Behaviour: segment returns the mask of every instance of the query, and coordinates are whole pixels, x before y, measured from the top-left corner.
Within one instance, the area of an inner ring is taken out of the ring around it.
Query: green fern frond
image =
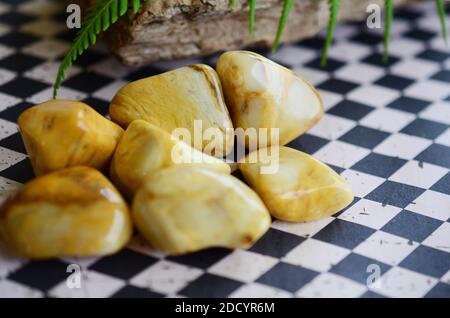
[[[383,58],[383,62],[387,64],[389,57],[389,46],[391,34],[391,29],[393,17],[393,0],[385,0],[385,24],[383,40],[384,45]]]
[[[253,36],[254,28],[255,15],[256,7],[256,0],[249,0],[249,35],[252,36]]]
[[[237,0],[230,0],[230,4],[232,9],[235,10],[237,6]]]
[[[281,16],[279,20],[278,28],[275,40],[272,47],[272,51],[274,52],[278,49],[279,45],[285,26],[286,26],[289,14],[293,6],[294,0],[284,0],[283,8],[282,11]]]
[[[53,92],[53,98],[56,98],[58,91],[65,76],[65,72],[70,68],[75,60],[84,53],[85,50],[90,46],[95,44],[99,33],[106,30],[122,16],[128,11],[130,1],[131,2],[132,8],[135,13],[139,10],[142,4],[145,0],[97,0],[89,9],[88,13],[84,20],[80,29],[71,47],[61,63],[58,70]]]
[[[327,33],[323,50],[322,55],[321,64],[323,67],[326,66],[327,62],[328,51],[331,45],[335,28],[336,27],[338,12],[339,14],[340,4],[341,4],[340,0],[328,0],[328,3],[330,16],[329,20]]]
[[[441,26],[442,36],[447,47],[448,45],[448,35],[445,18],[445,0],[436,0],[436,5],[438,12]]]

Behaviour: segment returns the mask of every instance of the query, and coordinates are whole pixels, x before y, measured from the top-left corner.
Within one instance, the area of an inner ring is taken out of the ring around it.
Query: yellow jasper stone
[[[316,124],[323,115],[323,103],[318,93],[311,84],[292,71],[256,53],[245,51],[230,51],[221,55],[217,62],[216,68],[222,84],[227,105],[235,128],[241,128],[245,130],[249,128],[267,128],[267,135],[263,134],[267,140],[261,141],[259,136],[250,137],[246,145],[250,148],[254,149],[271,145],[277,146],[286,144],[302,134]],[[278,128],[279,140],[273,140],[271,136],[273,128]]]
[[[312,221],[337,213],[353,201],[353,193],[345,180],[329,167],[308,154],[286,147],[273,147],[269,153],[266,149],[260,149],[247,155],[239,164],[239,168],[248,183],[262,198],[272,215],[281,220],[297,222]],[[273,169],[272,173],[261,173],[263,167],[272,160],[272,164],[277,164],[279,169]],[[278,159],[275,158],[278,152]]]
[[[234,138],[233,126],[222,94],[222,87],[216,72],[210,66],[198,64],[184,67],[168,72],[129,83],[119,90],[111,102],[109,110],[112,120],[124,127],[128,126],[133,120],[142,119],[163,129],[170,133],[176,128],[186,128],[192,137],[189,143],[202,152],[208,144],[212,150],[209,154],[219,156],[223,156],[229,153],[233,148]],[[200,130],[204,130],[212,128],[216,131],[217,139],[202,134]],[[197,130],[199,141],[195,142],[195,120],[199,122]]]
[[[128,208],[120,194],[108,180],[99,172],[93,168],[79,166],[64,169],[37,178],[29,182],[14,196],[7,200],[0,210],[0,237],[11,250],[21,256],[36,259],[44,259],[57,257],[88,256],[97,256],[111,254],[122,248],[128,241],[132,233],[132,223]]]
[[[66,100],[51,100],[25,110],[19,117],[18,121],[19,129],[32,165],[34,172],[37,176],[68,167],[80,165],[90,166],[99,169],[106,168],[118,142],[123,132],[121,127],[102,116],[89,106],[81,102]]]
[[[128,126],[117,147],[111,163],[110,175],[113,181],[118,187],[127,197],[131,197],[141,184],[143,179],[159,169],[166,168],[174,165],[185,166],[197,166],[223,173],[230,174],[231,170],[229,165],[222,160],[205,154],[185,143],[177,139],[167,132],[143,120],[135,120]]]
[[[271,223],[271,218],[265,206],[256,193],[235,177],[200,168],[175,166],[170,168],[160,170],[151,177],[145,180],[142,186],[135,195],[132,207],[132,214],[136,226],[145,239],[153,246],[168,254],[182,254],[196,251],[211,247],[242,248],[248,248],[267,231]]]

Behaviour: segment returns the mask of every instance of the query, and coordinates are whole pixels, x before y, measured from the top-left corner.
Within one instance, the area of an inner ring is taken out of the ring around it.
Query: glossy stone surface
[[[220,159],[206,155],[185,143],[178,140],[165,131],[143,120],[136,120],[129,125],[118,145],[112,160],[111,165],[110,174],[113,181],[127,197],[131,197],[141,184],[143,179],[156,171],[156,170],[176,165],[179,166],[197,166],[223,173],[230,174],[230,166]]]
[[[256,53],[245,51],[230,51],[221,55],[218,60],[216,68],[222,84],[227,105],[235,128],[268,128],[267,142],[257,147],[265,147],[271,145],[284,145],[301,135],[319,121],[323,113],[323,103],[318,93],[311,84],[292,71]],[[279,128],[279,143],[274,144],[270,139],[271,128]],[[247,145],[254,150],[257,138],[259,142],[260,137],[253,137]]]
[[[248,248],[268,230],[271,220],[269,213],[258,195],[242,182],[233,176],[199,168],[187,167],[174,167],[161,170],[146,180],[136,194],[133,202],[132,213],[135,225],[151,245],[169,254],[182,254],[212,247],[241,248]]]
[[[128,241],[132,233],[132,225],[128,207],[119,193],[114,187],[101,173],[94,169],[80,166],[63,169],[35,179],[26,184],[19,192],[4,203],[0,210],[0,237],[7,247],[20,256],[38,259],[43,259],[67,256],[95,256],[111,254],[122,248]]]
[[[337,213],[353,201],[353,193],[345,180],[329,167],[308,154],[286,147],[272,148],[272,152],[267,152],[265,148],[251,153],[244,160],[239,163],[239,168],[248,183],[262,198],[272,215],[281,220],[297,222],[312,221]],[[263,174],[261,169],[270,159],[274,160],[276,151],[278,151],[278,169],[272,173]]]
[[[89,106],[81,102],[66,100],[51,100],[28,109],[21,114],[18,120],[19,129],[34,171],[37,176],[68,167],[80,165],[90,166],[101,170],[106,167],[123,132],[121,127],[102,116]]]
[[[207,153],[220,156],[228,154],[231,150],[234,142],[232,124],[222,93],[222,87],[216,72],[210,66],[198,64],[184,67],[168,72],[129,83],[116,94],[111,103],[109,111],[112,120],[124,127],[128,126],[133,120],[142,119],[157,126],[170,133],[177,128],[185,128],[190,132],[191,138],[190,145],[200,150],[204,150],[207,145],[211,146],[213,151]],[[199,130],[199,142],[195,144],[194,137],[195,120],[201,121],[201,129],[215,128],[220,139],[210,141],[208,136],[202,136]]]

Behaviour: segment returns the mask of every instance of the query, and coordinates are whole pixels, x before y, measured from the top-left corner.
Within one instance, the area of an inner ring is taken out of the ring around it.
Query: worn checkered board
[[[439,34],[439,20],[431,3],[396,12],[389,65],[381,64],[381,30],[369,30],[362,24],[347,24],[338,27],[328,66],[324,70],[318,65],[323,38],[317,38],[282,47],[277,54],[262,53],[302,74],[318,87],[326,105],[327,112],[319,124],[289,145],[311,154],[329,164],[349,181],[357,197],[350,207],[334,216],[313,223],[293,224],[275,221],[267,234],[248,251],[216,249],[179,257],[168,257],[150,249],[138,236],[122,252],[110,257],[86,259],[65,259],[35,262],[15,258],[0,247],[0,297],[155,297],[174,296],[201,297],[381,297],[450,297],[450,54]],[[19,114],[30,106],[50,98],[52,84],[59,61],[67,50],[74,33],[66,31],[64,9],[56,0],[0,0],[0,185],[3,198],[33,176],[15,121]],[[84,100],[103,114],[107,114],[108,102],[121,86],[130,81],[162,72],[188,63],[199,62],[214,64],[217,55],[203,59],[156,64],[135,70],[121,66],[100,44],[86,53],[71,70],[60,92],[63,98]],[[68,289],[66,266],[71,263],[79,264],[83,269],[82,289]],[[382,274],[378,284],[367,286],[367,279],[374,269]]]

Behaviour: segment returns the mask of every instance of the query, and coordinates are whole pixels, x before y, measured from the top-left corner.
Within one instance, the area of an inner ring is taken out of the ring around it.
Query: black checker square
[[[359,86],[357,83],[339,79],[330,79],[326,81],[317,86],[320,90],[321,89],[344,95],[348,93]]]
[[[439,278],[443,276],[447,271],[450,267],[450,253],[446,252],[426,246],[420,245],[400,263],[400,266],[414,271],[420,273],[434,277]]]
[[[293,265],[281,262],[275,266],[267,272],[257,279],[257,282],[267,285],[282,289],[289,291],[293,293],[295,292],[315,278],[319,273],[305,268],[300,266]]]
[[[263,236],[263,237],[256,242],[250,250],[260,254],[272,256],[278,258],[284,257],[287,253],[300,244],[305,240],[305,238],[292,234],[272,228]]]
[[[193,281],[186,287],[179,292],[180,295],[189,297],[202,298],[208,298],[227,297],[234,291],[243,285],[241,282],[223,277],[211,274],[205,273],[195,280]]]
[[[385,232],[393,234],[398,236],[403,237],[409,240],[417,242],[421,242],[433,233],[442,223],[436,219],[432,218],[416,213],[410,211],[404,210],[398,214],[385,225],[381,230]]]
[[[370,113],[374,108],[370,106],[349,100],[345,100],[340,102],[330,109],[327,113],[331,114],[349,119],[357,121],[361,119]]]
[[[38,81],[22,77],[18,77],[8,82],[0,87],[0,92],[15,96],[22,98],[26,98],[31,96],[49,87],[48,85]]]
[[[322,241],[346,248],[350,249],[354,248],[369,237],[375,230],[365,226],[340,219],[336,219],[318,232],[312,237],[318,240]]]
[[[371,153],[359,161],[354,165],[351,168],[355,170],[373,175],[384,178],[388,178],[389,177],[404,165],[408,161],[396,157],[392,157],[376,153]]]
[[[447,128],[447,125],[437,122],[420,118],[415,120],[402,129],[401,132],[406,134],[430,139],[434,139],[441,135]]]
[[[118,277],[122,279],[129,279],[153,264],[158,260],[153,257],[142,254],[129,249],[123,249],[123,250],[114,255],[104,257],[89,267],[90,270],[94,270],[114,277]]]
[[[339,140],[362,147],[370,149],[374,148],[385,139],[391,135],[386,132],[367,127],[359,125],[349,131],[339,138]]]
[[[404,208],[416,199],[420,195],[426,190],[417,187],[396,182],[392,181],[385,181],[385,182],[368,194],[366,198],[373,201],[379,202],[383,205],[392,205],[397,207]]]
[[[395,109],[412,113],[418,113],[422,111],[431,104],[431,102],[415,98],[405,96],[401,96],[386,106],[387,107]]]
[[[161,298],[165,296],[163,295],[147,289],[134,286],[130,285],[126,285],[111,296],[111,298]]]

